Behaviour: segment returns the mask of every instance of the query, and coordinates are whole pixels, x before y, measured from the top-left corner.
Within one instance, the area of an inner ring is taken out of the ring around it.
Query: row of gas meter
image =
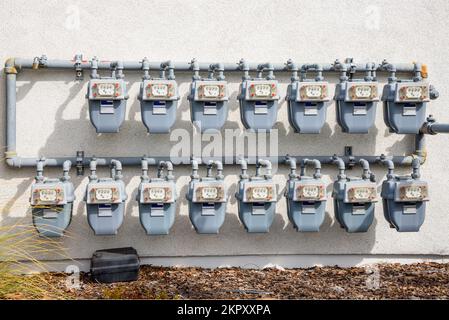
[[[377,101],[384,100],[384,120],[391,132],[402,134],[417,134],[425,121],[426,113],[426,103],[438,96],[438,92],[419,74],[411,79],[400,79],[391,76],[381,95],[375,73],[374,63],[362,79],[354,79],[352,75],[340,77],[340,83],[336,85],[335,97],[338,123],[346,133],[366,133],[374,125]],[[286,99],[288,103],[288,112],[289,122],[296,132],[310,134],[319,133],[326,120],[327,103],[330,99],[329,83],[325,81],[321,69],[311,66],[318,72],[315,78],[307,79],[304,71],[302,77],[292,76],[292,81],[287,90]],[[118,131],[125,118],[127,95],[126,85],[122,69],[113,70],[111,77],[100,77],[97,71],[98,62],[94,59],[92,63],[92,71],[87,94],[90,118],[98,133],[113,133]],[[207,78],[202,78],[197,70],[193,77],[188,98],[190,103],[191,121],[199,126],[203,132],[210,129],[221,129],[227,120],[229,95],[228,86],[224,76],[224,69],[218,64],[212,64]],[[256,130],[270,130],[276,122],[280,97],[278,88],[279,84],[271,69],[264,78],[262,72],[268,66],[260,65],[257,77],[252,79],[246,71],[241,84],[238,96],[241,120],[245,128]],[[145,72],[139,94],[142,120],[149,133],[168,133],[175,122],[177,106],[180,98],[173,68],[169,69],[168,77],[163,71],[158,79],[149,75],[148,62],[143,64]]]
[[[300,174],[297,174],[296,158],[287,158],[286,162],[290,165],[290,172],[284,195],[286,199],[289,219],[297,231],[306,232],[318,232],[324,220],[327,195],[326,186],[321,175],[321,163],[317,160],[302,159]],[[394,166],[392,160],[379,160],[388,167],[387,179],[383,182],[381,194],[384,215],[390,226],[401,232],[417,232],[424,222],[426,202],[428,198],[428,184],[420,179],[419,160],[413,161],[413,170],[410,175],[399,176],[394,173]],[[331,161],[338,165],[339,173],[333,187],[332,195],[336,221],[348,232],[366,232],[373,222],[377,197],[377,187],[374,176],[371,172],[367,161],[362,158],[359,162],[363,170],[361,177],[346,176],[344,160],[334,156]],[[49,179],[43,176],[44,163],[40,160],[37,165],[37,175],[31,189],[31,203],[33,223],[40,234],[47,237],[61,237],[71,221],[74,199],[74,187],[69,178],[70,161],[65,162],[63,168],[63,177],[58,179]],[[229,199],[228,191],[224,181],[222,162],[210,160],[206,165],[208,173],[202,178],[199,174],[199,162],[192,159],[192,174],[186,197],[188,201],[190,220],[196,231],[202,234],[217,234],[225,219],[227,203]],[[271,161],[258,159],[254,176],[248,175],[248,166],[245,160],[240,161],[241,173],[236,194],[239,217],[246,230],[252,233],[261,233],[268,232],[275,215],[278,198],[277,186],[272,179]],[[137,194],[140,222],[148,235],[167,235],[175,220],[177,196],[172,162],[160,161],[156,178],[150,178],[148,174],[148,161],[143,157],[141,182]],[[99,178],[96,171],[97,163],[94,158],[90,163],[91,172],[84,199],[86,206],[88,223],[97,235],[116,235],[123,221],[127,196],[122,178],[122,166],[119,161],[111,160],[111,178]],[[306,176],[307,165],[314,165],[314,175]],[[216,175],[211,171],[216,168]]]

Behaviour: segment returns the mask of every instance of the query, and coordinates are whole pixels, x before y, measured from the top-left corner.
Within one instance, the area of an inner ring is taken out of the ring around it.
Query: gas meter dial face
[[[296,97],[296,101],[328,101],[329,99],[328,88],[329,86],[327,82],[298,82],[298,91]]]
[[[57,195],[57,193],[55,189],[43,189],[39,190],[39,197],[40,201],[47,202],[51,202],[56,201]]]
[[[272,202],[276,201],[275,197],[276,193],[276,189],[275,185],[271,184],[264,185],[262,184],[253,184],[251,185],[250,185],[245,188],[245,192],[244,201],[249,202]]]
[[[95,190],[95,196],[96,200],[101,201],[103,201],[112,200],[113,194],[113,192],[111,188],[99,188]]]
[[[360,186],[358,187],[353,187],[348,190],[348,196],[349,202],[360,203],[368,202],[372,202],[375,200],[376,196],[376,189],[375,187],[367,186]]]
[[[31,205],[48,204],[60,204],[64,199],[64,191],[62,187],[63,186],[57,186],[52,187],[34,188],[32,190]]]
[[[397,83],[396,88],[396,93],[395,102],[399,103],[402,102],[426,102],[430,101],[429,94],[429,84],[425,82],[420,82],[410,83],[407,82],[403,83]]]
[[[227,93],[227,81],[209,80],[210,81],[202,80],[196,80],[194,88],[195,88],[194,97],[195,101],[221,101],[228,100]]]
[[[178,100],[177,93],[177,85],[175,81],[176,80],[154,79],[152,80],[144,80],[143,85],[144,89],[142,95],[142,100]]]
[[[247,80],[246,84],[247,88],[245,98],[247,100],[257,100],[261,101],[270,100],[278,100],[279,96],[277,95],[278,87],[278,82],[275,80]]]
[[[379,101],[378,90],[378,86],[377,82],[348,82],[347,84],[346,97],[345,101]]]
[[[120,203],[121,201],[119,190],[118,186],[108,185],[94,184],[93,186],[89,186],[88,197],[88,204],[111,203]]]
[[[124,99],[124,92],[125,86],[123,80],[111,79],[92,79],[89,83],[90,88],[89,91],[89,100],[101,100],[105,99],[120,100]]]
[[[320,185],[299,185],[297,189],[297,200],[302,201],[324,200],[325,195],[324,186]]]
[[[419,184],[413,183],[415,184],[411,184],[403,186],[399,186],[399,199],[396,200],[399,201],[408,201],[410,202],[417,201],[419,202],[428,200],[428,189],[427,184],[423,183]]]

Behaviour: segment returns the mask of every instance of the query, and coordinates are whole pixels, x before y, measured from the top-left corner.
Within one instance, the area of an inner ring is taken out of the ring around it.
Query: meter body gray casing
[[[391,131],[400,134],[418,134],[422,126],[426,120],[426,105],[429,100],[429,83],[421,81],[419,82],[409,81],[396,81],[385,85],[382,97],[384,105],[384,121]],[[410,85],[423,87],[424,97],[417,99],[406,99],[402,98],[401,90]]]
[[[427,192],[428,194],[428,186],[426,182],[419,179],[415,179],[410,176],[395,176],[394,178],[385,180],[382,185],[382,190],[381,194],[383,201],[384,218],[389,222],[390,226],[400,232],[418,232],[425,219],[426,201],[428,201]],[[410,186],[420,186],[426,194],[422,199],[418,199],[412,200],[406,199],[400,189]]]
[[[271,178],[259,177],[254,177],[246,179],[240,179],[236,196],[238,202],[239,218],[247,231],[251,233],[264,233],[269,232],[269,228],[270,228],[274,219],[277,199],[277,187]],[[259,187],[266,187],[271,188],[271,194],[269,199],[263,200],[252,199],[251,195],[252,189]]]
[[[307,134],[319,134],[326,120],[326,116],[329,97],[328,91],[329,86],[328,82],[310,80],[308,81],[294,81],[288,86],[286,99],[288,103],[288,117],[290,125],[294,128],[295,132]],[[325,91],[321,97],[311,99],[301,94],[302,88],[308,85],[320,85],[324,86],[322,90]]]
[[[358,177],[349,177],[334,182],[333,188],[334,208],[335,216],[341,227],[346,229],[346,231],[351,233],[356,232],[367,232],[374,219],[375,205],[376,200],[374,197],[368,201],[358,202],[351,201],[349,194],[351,188],[356,187],[361,187],[374,188],[376,191],[376,183],[369,180]]]
[[[139,98],[141,105],[141,114],[142,120],[149,133],[169,133],[176,120],[177,109],[179,98],[178,87],[175,80],[161,79],[144,79],[141,84]],[[157,84],[167,85],[167,96],[155,96],[147,92],[151,89],[151,85],[159,85]]]
[[[116,235],[123,221],[124,215],[125,203],[127,199],[127,195],[125,189],[125,185],[123,181],[110,178],[100,178],[95,180],[90,181],[87,186],[85,197],[87,212],[88,223],[96,235]],[[114,189],[113,194],[113,199],[101,201],[96,200],[95,189]]]
[[[227,191],[224,181],[213,177],[202,177],[204,178],[193,179],[191,180],[186,197],[189,203],[189,218],[197,233],[204,234],[218,234],[220,228],[224,222],[226,213]],[[208,187],[214,188],[214,187],[218,188],[217,197],[215,200],[201,198],[201,188],[210,188]]]
[[[31,187],[31,195],[30,199],[33,225],[41,236],[48,237],[61,237],[71,222],[73,207],[73,203],[75,199],[73,184],[69,181],[65,181],[62,179],[46,179],[42,181],[33,183]],[[58,191],[57,196],[58,200],[54,201],[41,201],[39,197],[39,189],[49,189]]]
[[[293,179],[291,176],[287,183],[287,186],[285,194],[287,202],[288,218],[298,232],[318,232],[325,218],[326,196],[326,186],[321,178],[317,178],[305,176],[301,176]],[[321,191],[319,197],[312,199],[307,199],[299,195],[301,188],[306,186],[318,186]]]
[[[352,81],[348,81],[342,82],[336,85],[336,91],[335,96],[336,104],[337,122],[345,133],[368,133],[370,128],[374,125],[376,115],[377,101],[379,100],[377,92],[377,87],[378,83],[375,81],[354,80]],[[375,97],[360,100],[352,98],[350,93],[351,88],[356,85],[371,85],[376,87],[376,93]]]
[[[117,79],[110,77],[105,77],[97,79],[92,79],[89,81],[87,99],[88,97],[90,119],[95,128],[97,133],[117,133],[125,118],[126,108],[126,102],[128,98],[126,88],[126,82],[122,79]],[[97,93],[96,88],[101,84],[108,84],[108,82],[115,85],[119,91],[114,90],[114,94],[106,96],[102,96]]]
[[[227,82],[224,80],[208,79],[202,79],[198,80],[194,80],[191,84],[190,89],[190,93],[188,97],[190,104],[191,119],[192,123],[200,126],[201,132],[212,129],[219,130],[223,127],[227,120],[228,114],[228,93]],[[221,88],[218,97],[206,97],[202,91],[202,88],[208,85],[216,85]]]
[[[175,220],[176,210],[176,198],[177,200],[176,186],[174,181],[160,178],[154,178],[147,181],[142,181],[138,187],[137,200],[139,204],[139,217],[142,225],[148,235],[167,235]],[[165,198],[162,200],[152,200],[147,193],[148,188],[163,188],[165,193]]]
[[[245,80],[241,83],[238,97],[240,105],[240,114],[242,123],[246,129],[259,130],[271,130],[277,120],[278,104],[279,97],[278,92],[278,80],[267,80],[263,78],[254,78],[256,79]],[[263,97],[257,97],[252,90],[257,84],[268,84],[273,87],[273,88],[269,96]]]

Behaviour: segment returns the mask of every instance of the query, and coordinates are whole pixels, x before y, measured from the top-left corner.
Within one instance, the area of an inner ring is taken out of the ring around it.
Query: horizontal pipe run
[[[91,159],[96,159],[97,166],[110,166],[113,160],[120,161],[123,166],[141,166],[142,156],[138,157],[85,157],[82,161],[83,166],[89,166]],[[191,165],[191,157],[180,157],[174,158],[159,156],[155,157],[145,157],[149,165],[157,165],[162,161],[170,161],[175,165]],[[25,167],[35,167],[39,158],[33,158],[11,157],[6,161],[9,166],[18,168]],[[365,159],[371,164],[379,163],[382,156],[359,156],[347,157],[340,157],[348,168],[356,165],[360,159]],[[216,161],[220,161],[225,165],[240,165],[240,157],[205,157],[201,159],[195,158],[199,163],[206,164],[211,160]],[[55,167],[62,166],[65,161],[69,160],[74,164],[78,163],[76,157],[59,157],[55,158],[45,158],[45,167]],[[417,156],[392,156],[385,159],[390,159],[395,165],[402,166],[410,166],[413,160]],[[315,159],[319,161],[323,164],[332,164],[332,157],[328,156],[288,156],[300,162],[306,159]],[[286,156],[275,156],[271,157],[262,157],[274,164],[286,164]],[[255,157],[246,157],[247,164],[253,165],[257,164],[259,158]]]
[[[75,70],[75,61],[69,60],[60,60],[53,59],[49,60],[44,60],[38,69],[50,69]],[[23,69],[36,69],[34,59],[29,59],[15,58],[15,65],[18,70]],[[143,70],[142,61],[123,61],[123,71],[138,70]],[[411,63],[409,64],[395,64],[397,72],[408,73],[413,73],[414,71],[415,65]],[[177,71],[192,71],[192,67],[191,63],[185,62],[173,62],[174,70]],[[223,63],[224,70],[227,72],[243,72],[237,62],[233,63]],[[272,64],[274,72],[290,72],[285,63],[276,63]],[[112,61],[106,61],[98,61],[98,70],[110,70]],[[324,72],[340,72],[334,69],[333,64],[327,63],[315,64],[322,66]],[[150,70],[159,70],[163,61],[148,61]],[[88,61],[82,61],[77,67],[83,70],[91,70],[91,63]],[[216,64],[209,62],[198,63],[200,71],[208,71],[211,64]],[[357,72],[364,72],[368,71],[365,63],[358,63],[360,64],[355,64]],[[258,63],[248,63],[249,71],[257,71],[260,64]],[[378,64],[375,69],[375,71],[382,72],[388,72]],[[308,65],[312,65],[309,63],[296,63],[297,66]],[[315,71],[312,67],[309,71]]]

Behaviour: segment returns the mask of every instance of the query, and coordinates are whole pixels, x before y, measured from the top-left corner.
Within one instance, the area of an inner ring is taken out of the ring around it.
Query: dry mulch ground
[[[393,264],[378,265],[377,269],[372,267],[355,267],[351,268],[329,267],[317,267],[305,269],[265,269],[261,270],[234,268],[203,269],[199,268],[174,268],[147,266],[141,267],[138,281],[126,283],[102,284],[91,281],[88,274],[82,274],[80,290],[72,289],[66,292],[71,298],[86,299],[449,299],[449,264],[427,263],[409,265]],[[49,274],[45,276],[52,283],[61,288],[65,288],[65,274]]]

